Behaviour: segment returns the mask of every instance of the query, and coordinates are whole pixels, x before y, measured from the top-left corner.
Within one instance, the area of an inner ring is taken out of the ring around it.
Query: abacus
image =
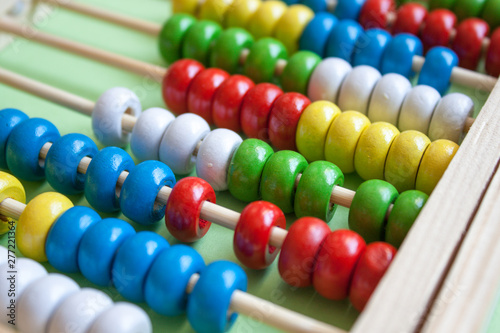
[[[482,225],[494,219],[495,214],[488,211],[489,207],[494,208],[496,183],[494,176],[498,159],[498,145],[494,137],[496,122],[493,114],[497,103],[498,95],[493,92],[475,124],[471,128],[443,179],[435,190],[388,272],[366,309],[358,319],[353,329],[363,331],[369,330],[386,331],[405,329],[412,330],[423,325],[428,330],[440,326],[452,330],[450,323],[446,323],[446,318],[453,318],[453,307],[465,306],[466,302],[451,302],[453,306],[447,307],[444,316],[429,317],[423,312],[426,307],[442,306],[439,302],[439,291],[446,295],[448,284],[444,280],[451,266],[450,280],[460,272],[460,267],[467,267],[461,263],[476,258],[484,258],[484,262],[492,258],[485,253],[494,249],[494,243],[490,246],[486,241],[482,248],[475,248],[476,238],[484,237],[490,239],[492,233],[477,233],[476,229],[480,229]],[[225,244],[231,244],[230,240],[223,242],[225,231],[217,228],[215,236],[213,229],[203,242],[213,239],[209,250],[199,252],[204,256],[208,256],[207,262],[227,258],[222,251],[233,252],[228,248],[224,249]],[[334,323],[347,329],[352,323],[348,324],[329,318],[327,314],[321,315],[319,308],[341,307],[338,313],[344,315],[346,309],[351,316],[357,316],[357,312],[348,306],[343,306],[315,297],[315,302],[319,302],[309,315],[322,321]],[[60,109],[59,114],[49,119],[57,123],[57,117],[76,118],[87,126],[71,123],[57,126],[63,133],[72,131],[91,133],[88,118],[78,116],[70,111]],[[8,59],[6,66],[24,75],[57,85],[57,81],[68,82],[67,74],[59,73],[59,78],[51,73],[48,78],[42,79],[33,74],[27,69],[19,68],[18,63],[9,64]],[[95,101],[99,95],[110,87],[117,85],[113,78],[110,82],[103,82],[101,87],[96,87],[92,94],[79,89],[89,89],[87,85],[75,85],[74,89],[78,91],[77,95],[84,96],[91,100]],[[119,75],[121,79],[125,78],[123,86],[133,87],[137,85],[137,77],[131,76],[92,63],[88,66],[97,66],[99,70]],[[28,110],[45,102],[28,97],[27,107],[19,104],[15,105],[30,115],[40,115],[44,118],[48,118],[47,113]],[[141,95],[141,102],[151,106],[163,106],[156,86],[156,94],[148,93]],[[286,294],[287,302],[300,302],[314,294],[300,290]],[[485,306],[465,319],[470,325],[482,325],[484,321]],[[237,210],[243,209],[242,204],[229,197],[217,193],[218,204],[222,201]],[[493,263],[473,271],[485,279],[493,279]],[[478,173],[476,181],[479,185],[471,186],[472,181],[465,177],[464,165],[474,167]],[[429,281],[428,287],[420,290],[417,286],[408,291],[408,284],[413,281]],[[444,252],[442,256],[430,255],[426,257],[426,251],[437,247]],[[347,178],[350,188],[355,189],[360,181],[357,177]],[[181,324],[175,320],[168,323],[169,327],[179,329]],[[468,301],[484,302],[486,295],[468,299]],[[293,309],[300,313],[307,313],[307,309],[299,305]],[[154,41],[146,40],[144,48],[151,46],[150,50],[154,50]],[[409,321],[405,319],[416,311],[418,312],[417,319]],[[395,300],[399,297],[409,298],[403,306]],[[262,330],[254,321],[249,321],[248,327]],[[456,190],[466,186],[471,187],[467,194]],[[469,229],[470,223],[470,230],[464,238],[463,243],[459,241],[462,233]],[[338,220],[347,219],[340,208]],[[276,274],[276,267],[270,267],[267,274]],[[131,37],[131,30],[123,33],[123,38]],[[9,88],[4,87],[10,94],[20,94]],[[278,282],[269,283],[270,288],[277,288]],[[44,104],[51,109],[58,109],[54,104]],[[96,20],[89,20],[88,26],[96,25]],[[195,243],[195,248],[204,247],[204,243]],[[471,154],[480,154],[481,158],[480,162]],[[255,276],[254,287],[258,285],[259,276]],[[396,321],[392,316],[395,312],[401,319]],[[156,21],[162,22],[167,18],[162,15]],[[66,15],[64,11],[56,10],[57,15]],[[437,242],[429,248],[429,239]],[[448,235],[445,239],[438,243],[444,233]],[[421,268],[434,265],[434,270]],[[467,281],[476,281],[475,277],[469,277]],[[442,221],[442,224],[437,225],[431,221]],[[165,320],[155,317],[152,322]],[[487,293],[489,289],[485,286],[482,292]],[[150,18],[148,11],[144,10],[145,16]],[[104,43],[100,48],[106,49],[108,45]],[[73,90],[64,85],[63,90]],[[234,330],[246,326],[234,326]],[[467,258],[462,252],[463,251],[472,258]],[[455,179],[463,180],[459,185]],[[151,62],[161,62],[155,58]],[[459,295],[463,290],[460,284]],[[485,144],[477,146],[478,141]],[[455,201],[449,199],[453,194]],[[236,261],[233,257],[229,255],[229,259]],[[470,291],[465,288],[464,295]],[[170,242],[171,236],[165,235]],[[125,54],[129,54],[126,50],[121,50]],[[158,233],[164,234],[158,227]],[[161,9],[163,4],[157,3]],[[265,292],[260,294],[266,298]],[[462,207],[459,212],[456,207]],[[74,20],[78,16],[71,16]],[[252,290],[252,283],[248,289]],[[457,299],[462,298],[457,294]],[[419,260],[422,265],[418,266]],[[415,267],[410,266],[415,263]],[[252,275],[252,271],[247,271]]]

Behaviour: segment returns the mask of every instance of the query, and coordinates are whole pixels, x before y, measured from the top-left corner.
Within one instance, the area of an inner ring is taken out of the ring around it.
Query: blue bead
[[[81,273],[91,282],[100,286],[109,286],[111,281],[111,274],[112,266],[117,250],[124,242],[135,234],[135,231],[131,225],[122,220],[114,218],[106,218],[88,228],[81,241],[78,253],[78,263]]]
[[[366,65],[380,69],[384,52],[387,45],[393,37],[387,31],[380,29],[369,29],[364,32],[362,36],[357,40],[356,47],[353,58],[353,66]]]
[[[30,118],[26,114],[19,110],[9,108],[7,109],[0,110],[0,169],[6,169],[8,168],[6,160],[6,148],[7,142],[11,132],[16,125]]]
[[[15,127],[12,131],[7,142],[6,151],[6,159],[8,167],[14,176],[20,179],[30,181],[36,181],[44,178],[44,168],[39,163],[39,154],[42,147],[48,142],[54,142],[60,138],[59,130],[50,122],[44,119],[38,118],[32,118],[22,122]]]
[[[313,12],[317,13],[326,12],[327,10],[327,1],[325,0],[300,0],[299,3],[308,7],[312,9]]]
[[[395,36],[392,39],[388,44],[382,58],[381,72],[382,74],[395,73],[402,75],[408,78],[410,78],[415,75],[412,69],[413,57],[417,55],[421,56],[423,53],[423,47],[419,38],[409,34],[403,33]]]
[[[360,24],[352,20],[342,20],[337,23],[333,29],[327,42],[326,49],[326,57],[337,57],[345,60],[352,64],[352,58],[356,43],[356,42],[363,32],[364,31]]]
[[[359,17],[360,12],[366,0],[338,0],[337,5],[333,13],[340,19],[349,19],[357,21]]]
[[[435,88],[443,96],[449,88],[451,75],[454,67],[458,66],[458,57],[455,52],[448,48],[444,47],[435,47],[428,51],[425,61],[419,76],[418,85],[427,85]]]
[[[329,13],[324,12],[316,14],[312,20],[308,23],[301,36],[299,40],[299,50],[307,50],[315,53],[322,57],[324,57],[326,49],[326,44],[332,30],[338,21],[336,17]]]
[[[85,176],[77,171],[80,161],[86,156],[92,158],[98,153],[98,149],[95,143],[88,137],[82,134],[71,133],[64,136],[53,143],[46,157],[45,164],[45,176],[50,185],[57,191],[66,195],[75,194],[83,192]]]
[[[142,231],[127,239],[119,248],[114,261],[112,271],[112,278],[113,284],[120,294],[125,298],[134,302],[144,302],[144,288],[146,276],[152,264],[160,253],[169,247],[169,243],[164,238],[157,234],[149,231]]]
[[[189,280],[193,274],[198,273],[206,266],[200,254],[195,250],[185,245],[174,245],[160,254],[153,264],[147,277],[145,284],[145,295],[146,303],[156,312],[162,315],[170,316],[174,316],[182,314],[186,311],[188,295],[186,294],[186,290]]]
[[[189,297],[187,311],[188,320],[195,331],[201,333],[213,333],[224,332],[229,329],[237,317],[237,313],[233,313],[228,321],[228,311],[232,294],[237,289],[246,291],[247,285],[247,278],[245,272],[236,264],[226,261],[217,261],[204,268],[200,273],[200,277]]]
[[[51,228],[47,237],[45,249],[48,260],[53,267],[65,273],[76,273],[80,272],[78,264],[78,252],[80,243],[86,230],[97,222],[101,220],[100,216],[96,212],[90,208],[81,206],[75,206],[63,213],[56,221]]]
[[[129,154],[122,149],[115,147],[108,147],[103,149],[94,156],[86,172],[84,190],[85,196],[90,205],[95,209],[104,212],[111,212],[118,211],[120,208],[118,199],[116,195],[116,184],[121,173],[126,170],[129,172],[134,169],[135,164]]]
[[[163,186],[173,187],[176,182],[175,176],[169,167],[160,161],[144,161],[138,165],[130,172],[123,185],[120,194],[120,204],[123,214],[134,222],[144,225],[149,225],[158,221],[164,217],[165,211],[165,205],[161,205],[155,202],[158,193]]]

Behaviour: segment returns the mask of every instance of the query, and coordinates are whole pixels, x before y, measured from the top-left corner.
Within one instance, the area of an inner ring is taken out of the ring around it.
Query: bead
[[[402,133],[394,140],[387,157],[384,174],[385,180],[394,185],[399,192],[401,192],[415,188],[416,178],[418,169],[425,151],[431,142],[428,137],[421,133],[416,131],[410,130]]]
[[[320,57],[314,53],[306,51],[299,51],[290,58],[287,63],[280,78],[280,82],[282,87],[285,92],[297,92],[304,95],[307,93],[307,89],[310,77],[315,68],[321,61],[321,57]]]
[[[130,140],[130,134],[123,131],[122,124],[122,118],[125,113],[138,118],[142,110],[140,102],[136,94],[127,88],[116,87],[108,90],[101,95],[95,105],[92,114],[92,128],[95,136],[104,146],[113,146],[122,147],[128,144]]]
[[[389,14],[394,12],[396,7],[394,0],[367,0],[364,4],[361,9],[358,20],[361,25],[364,29],[377,28],[385,29],[389,24]]]
[[[205,2],[201,3],[198,16],[200,20],[201,19],[214,21],[220,24],[224,23],[224,16],[226,12],[231,5],[234,0],[206,0]]]
[[[285,213],[290,213],[294,211],[295,183],[298,175],[304,171],[308,164],[303,156],[295,152],[283,150],[273,154],[269,159],[264,168],[262,175],[260,187],[260,191],[263,200],[270,202],[276,205]]]
[[[408,93],[403,103],[400,113],[398,123],[398,128],[402,131],[411,130],[411,129],[419,131],[427,135],[431,119],[436,106],[441,98],[439,92],[435,89],[429,86],[424,86],[420,85],[412,88]]]
[[[205,266],[203,259],[198,252],[190,247],[183,245],[175,245],[161,252],[153,263],[147,276],[144,288],[145,298],[148,305],[156,312],[162,315],[169,316],[175,316],[185,313],[187,307],[188,297],[186,290],[190,279],[192,275],[200,272]]]
[[[380,72],[375,68],[367,66],[359,66],[354,68],[346,77],[342,84],[338,97],[338,105],[341,110],[354,110],[363,114],[367,113],[370,103],[370,99],[374,90],[374,89],[381,78]]]
[[[362,8],[366,1],[367,0],[339,0],[336,7],[334,12],[335,16],[341,19],[345,19],[358,20],[360,12]]]
[[[298,49],[299,40],[305,28],[314,16],[314,12],[308,7],[300,4],[296,4],[289,7],[288,8],[277,23],[274,30],[273,36],[283,42],[289,54],[294,54]]]
[[[120,302],[109,308],[99,315],[90,328],[89,333],[101,333],[115,331],[115,332],[130,333],[141,332],[148,333],[152,333],[152,324],[150,319],[146,312],[138,306],[128,303]]]
[[[7,198],[11,198],[22,203],[26,203],[26,197],[24,188],[17,178],[7,173],[0,171],[0,203]],[[0,220],[0,235],[4,234],[11,230],[17,220],[3,216]],[[7,256],[6,254],[5,259],[6,261]]]
[[[421,28],[422,27],[427,16],[427,9],[422,4],[416,3],[406,3],[398,8],[396,19],[392,27],[392,32],[394,35],[402,33],[407,33],[418,36]]]
[[[450,84],[451,75],[454,67],[458,66],[458,56],[451,50],[444,47],[434,47],[427,53],[425,62],[420,72],[418,83],[420,85],[428,85],[434,87],[443,96],[449,88]]]
[[[392,38],[390,34],[387,31],[379,29],[370,29],[363,32],[356,42],[355,51],[353,57],[353,66],[367,65],[379,69],[381,66],[382,58],[386,47]]]
[[[212,47],[212,43],[218,38],[222,30],[220,25],[212,21],[202,20],[196,22],[188,31],[185,36],[182,46],[182,58],[191,58],[205,65],[209,64],[210,55]]]
[[[215,125],[220,128],[227,128],[236,132],[241,132],[240,119],[240,112],[244,97],[246,96],[247,92],[255,86],[252,80],[251,80],[245,76],[238,75],[231,76],[221,84],[215,93],[212,105],[212,117]]]
[[[322,12],[317,12],[310,22],[306,25],[302,34],[299,40],[299,50],[307,50],[315,53],[321,57],[325,57],[325,50],[328,39],[332,30],[338,21],[336,17],[330,13]]]
[[[263,141],[255,139],[247,139],[242,142],[233,155],[230,165],[229,171],[228,186],[230,193],[236,198],[242,201],[248,202],[257,201],[260,197],[260,181],[263,170],[268,160],[274,152],[268,144]]]
[[[289,229],[281,249],[278,263],[278,267],[280,275],[284,281],[293,287],[306,287],[312,284],[312,276],[314,269],[315,258],[324,239],[331,233],[330,229],[326,223],[319,219],[311,217],[304,217],[295,221]]]
[[[39,195],[30,201],[20,216],[16,230],[16,239],[17,247],[25,257],[41,262],[47,261],[45,250],[47,235],[52,225],[61,214],[73,206],[72,202],[66,197],[58,193],[51,192],[47,192]]]
[[[457,143],[460,141],[464,134],[463,132],[467,118],[474,112],[474,103],[471,98],[463,94],[457,93],[451,93],[442,98],[436,107],[429,128],[429,137],[432,141],[439,139],[447,139]]]
[[[349,228],[354,231],[360,234],[367,243],[384,240],[385,234],[386,215],[390,205],[395,201],[398,196],[398,192],[394,186],[384,181],[375,179],[366,181],[359,186],[353,198],[349,212]]]
[[[376,242],[366,246],[365,250],[363,251],[355,268],[349,292],[349,298],[354,307],[359,311],[362,311],[368,302],[377,285],[384,275],[393,259],[396,254],[396,249],[392,246],[386,243]]]
[[[216,198],[214,190],[207,182],[202,179],[194,177],[188,177],[181,180],[174,186],[167,202],[165,216],[165,224],[170,233],[177,239],[183,242],[193,242],[202,238],[209,230],[211,223],[205,220],[200,217],[201,210],[205,201],[216,203]]]
[[[338,58],[327,58],[320,62],[310,77],[307,96],[314,102],[323,100],[337,103],[338,95],[342,84],[347,75],[352,71],[352,66],[345,60]]]
[[[486,21],[491,28],[493,30],[499,27],[500,27],[500,1],[498,0],[487,0],[483,8],[482,15],[481,13],[481,18]]]
[[[271,38],[262,38],[253,44],[250,48],[250,50],[244,66],[244,74],[257,83],[266,82],[272,82],[274,77],[275,69],[277,64],[280,59],[286,60],[288,56],[285,46],[278,40]],[[263,6],[273,1],[269,1],[262,5]]]
[[[489,34],[490,29],[487,23],[480,19],[472,18],[464,21],[459,24],[456,30],[456,35],[453,41],[452,46],[453,51],[456,53],[459,59],[459,66],[465,68],[472,70],[476,70],[477,67],[481,58],[483,46],[483,41]]]
[[[240,267],[233,263],[225,261],[216,261],[203,269],[200,273],[200,277],[189,297],[187,309],[187,316],[190,323],[194,330],[198,332],[224,332],[230,328],[236,319],[238,314],[234,313],[228,314],[229,307],[232,295],[235,290],[239,290],[246,291],[247,285],[247,278],[244,272]]]
[[[194,15],[198,6],[198,1],[196,0],[173,0],[172,3],[172,8],[173,6],[172,12],[175,13],[186,13]]]
[[[99,151],[95,143],[88,137],[82,134],[73,133],[65,135],[53,143],[46,156],[45,163],[45,175],[48,182],[57,192],[68,195],[81,193],[84,189],[85,174],[79,172],[78,167],[82,159],[85,157],[93,158]]]
[[[231,28],[222,32],[215,41],[210,58],[210,66],[224,70],[230,73],[234,73],[241,72],[240,60],[243,50],[248,49],[253,45],[254,41],[252,35],[242,28]]]
[[[328,57],[337,57],[345,60],[351,63],[353,55],[355,51],[356,42],[363,32],[363,28],[356,21],[350,20],[344,20],[338,22],[333,28],[326,45],[325,55]]]
[[[354,166],[356,171],[361,178],[365,180],[376,179],[384,179],[384,171],[386,159],[390,148],[394,140],[400,133],[396,127],[388,123],[378,122],[370,125],[362,134],[356,147],[354,158]]]
[[[424,154],[417,174],[416,189],[430,195],[433,190],[443,175],[451,161],[457,152],[459,147],[457,144],[448,140],[436,140],[430,144]]]
[[[296,190],[294,205],[296,217],[302,217],[307,216],[316,217],[328,222],[332,219],[338,206],[334,204],[330,200],[334,186],[343,186],[344,182],[344,176],[340,169],[334,164],[324,161],[317,161],[310,164],[303,172]]]
[[[325,159],[324,154],[324,147],[328,131],[332,122],[341,114],[341,110],[333,103],[325,101],[319,101],[311,104],[304,109],[298,123],[296,134],[296,143],[298,151],[310,162]]]
[[[175,174],[182,175],[189,174],[195,168],[195,160],[193,154],[200,141],[210,132],[210,128],[207,122],[201,117],[197,115],[189,113],[178,116],[170,125],[165,132],[160,145],[159,155],[162,162],[168,165]]]
[[[304,95],[297,93],[285,93],[276,99],[271,110],[269,117],[269,139],[274,147],[279,150],[297,150],[296,143],[296,130],[299,119],[304,109],[310,104],[310,100]]]
[[[490,40],[490,45],[487,51],[485,64],[486,72],[490,75],[496,77],[500,76],[500,27],[492,33]]]
[[[456,0],[453,10],[457,17],[459,21],[461,21],[469,17],[479,17],[483,11],[485,4],[489,0]]]
[[[404,33],[393,37],[391,41],[389,42],[383,55],[381,69],[382,74],[395,73],[402,75],[408,78],[412,77],[414,73],[412,69],[413,60],[414,56],[421,56],[423,53],[422,42],[415,36]]]
[[[191,82],[204,68],[202,64],[196,61],[189,59],[183,59],[176,62],[170,66],[163,80],[162,87],[162,92],[163,98],[168,109],[174,113],[179,114],[187,112],[187,96]]]
[[[156,201],[159,191],[165,186],[172,188],[176,182],[175,176],[169,167],[162,162],[150,160],[138,164],[134,169],[130,171],[121,188],[119,201],[121,209],[124,215],[131,220],[142,225],[150,225],[155,223],[163,218],[165,213],[165,205]]]
[[[135,302],[144,302],[144,297],[143,288],[146,277],[152,264],[160,253],[169,247],[169,243],[161,236],[153,232],[147,231],[142,231],[125,240],[119,248],[113,261],[111,273],[112,273],[112,283],[120,294],[128,300]]]
[[[389,215],[386,228],[385,235],[386,241],[397,248],[399,248],[414,222],[428,199],[428,195],[422,192],[415,190],[411,190],[401,193],[394,203],[394,205]]]
[[[261,0],[234,0],[233,3],[227,11],[225,17],[225,22],[224,26],[229,28],[230,27],[236,27],[245,28],[252,17],[261,5]]]
[[[359,235],[352,231],[348,230],[337,230],[326,236],[316,256],[316,260],[313,275],[313,286],[319,294],[326,298],[334,300],[342,300],[348,296],[350,282],[355,265],[360,255],[366,246],[365,242]]]
[[[135,165],[129,154],[120,148],[112,147],[108,147],[103,149],[95,155],[87,169],[85,179],[84,191],[85,197],[88,202],[94,209],[108,213],[118,211],[120,207],[117,195],[117,184],[119,177],[123,171],[132,171]]]
[[[79,272],[78,259],[78,251],[81,240],[85,232],[94,224],[101,220],[100,216],[96,212],[90,208],[81,206],[75,206],[62,213],[60,217],[54,223],[48,234],[45,246],[46,255],[49,262],[54,268],[65,273],[75,273]]]
[[[182,45],[187,32],[195,23],[196,19],[192,16],[188,14],[174,14],[165,23],[158,37],[160,54],[167,64],[170,64],[182,58]]]
[[[325,144],[325,154],[326,160],[335,164],[345,173],[350,173],[355,171],[354,166],[354,156],[356,147],[360,137],[363,132],[370,124],[370,122],[366,116],[358,112],[352,111],[346,111],[337,117],[333,122],[328,132]]]
[[[31,118],[20,123],[13,129],[9,137],[6,148],[6,161],[9,169],[14,176],[23,180],[32,181],[42,180],[44,177],[44,168],[39,161],[39,153],[43,146],[48,142],[54,142],[60,138],[59,130],[50,122],[44,119],[38,118]]]
[[[202,142],[199,148],[196,161],[196,172],[197,176],[207,181],[212,186],[215,191],[224,191],[228,189],[228,170],[232,156],[243,140],[238,134],[230,130],[224,129],[215,129],[206,136]]]
[[[242,264],[252,269],[263,269],[269,266],[275,259],[279,251],[274,247],[269,245],[270,236],[274,227],[286,229],[286,220],[282,211],[276,206],[268,202],[262,201],[257,201],[250,204],[243,209],[234,232],[233,246],[236,256]]]
[[[434,11],[435,10],[441,8],[452,9],[453,7],[456,2],[456,0],[430,0],[429,3],[429,8]]]
[[[367,114],[369,118],[372,122],[387,122],[394,125],[397,125],[400,112],[403,102],[409,91],[411,90],[412,86],[411,82],[404,76],[397,74],[385,74],[377,83],[372,94]]]
[[[428,14],[420,34],[425,52],[435,46],[448,46],[450,42],[452,32],[456,24],[457,19],[454,13],[446,9],[436,9]]]
[[[266,1],[261,3],[259,7],[251,18],[246,26],[246,30],[247,30],[253,35],[256,40],[266,37],[272,36],[276,25],[280,19],[287,10],[288,7],[283,2],[279,1]]]
[[[19,110],[10,108],[6,109],[0,110],[0,129],[1,127],[0,136],[0,169],[6,169],[8,168],[6,160],[6,149],[7,141],[13,129],[19,124],[29,118],[26,114]]]

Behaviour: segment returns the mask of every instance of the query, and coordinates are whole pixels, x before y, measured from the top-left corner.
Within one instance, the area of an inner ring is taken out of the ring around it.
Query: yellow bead
[[[411,130],[412,131],[406,131],[397,136],[390,149],[387,158],[385,169],[385,180],[394,185],[399,192],[401,192],[415,188],[417,173],[420,164],[425,151],[431,142],[428,137],[420,132]]]
[[[247,29],[255,38],[256,40],[264,37],[268,37],[272,36],[276,25],[283,15],[287,9],[287,5],[280,1],[264,1],[255,13],[248,22]]]
[[[354,156],[356,147],[362,133],[370,124],[369,119],[364,115],[356,111],[346,111],[338,116],[332,123],[327,135],[325,146],[325,159],[335,164],[345,173],[349,173],[355,171],[354,166]]]
[[[202,19],[214,21],[222,25],[224,21],[225,14],[231,4],[232,4],[233,0],[207,0],[200,6],[199,18]]]
[[[449,164],[457,152],[459,147],[456,143],[448,140],[436,140],[430,144],[425,152],[421,162],[417,176],[416,189],[430,195],[446,170]]]
[[[378,122],[372,124],[365,130],[361,136],[356,149],[354,161],[355,169],[359,176],[365,180],[374,179],[384,179],[384,171],[386,159],[393,140],[400,134],[399,130],[391,124],[383,122]]]
[[[24,256],[35,260],[41,262],[47,261],[45,250],[45,244],[48,233],[55,220],[64,212],[73,206],[72,202],[65,196],[61,194],[53,192],[47,192],[39,195],[29,202],[19,219],[16,231],[16,242],[20,251]]]
[[[314,12],[308,7],[303,5],[298,4],[290,6],[278,22],[274,31],[274,36],[284,44],[290,55],[297,52],[299,40],[305,28],[314,16]]]
[[[193,15],[196,13],[198,5],[198,0],[172,0],[173,9],[173,13],[185,13]]]
[[[25,203],[26,201],[25,191],[22,185],[17,178],[7,173],[0,171],[0,202],[7,198],[10,198],[20,202]],[[12,225],[11,223],[16,221],[10,218],[0,217],[0,235],[4,234],[9,231]]]
[[[233,4],[229,8],[226,13],[225,18],[224,27],[238,27],[245,28],[251,18],[259,8],[261,4],[261,0],[234,0]]]
[[[298,150],[309,162],[325,159],[324,148],[327,134],[331,124],[335,118],[341,114],[341,110],[333,103],[325,101],[318,101],[309,105],[303,112],[299,120],[296,133],[296,142]]]

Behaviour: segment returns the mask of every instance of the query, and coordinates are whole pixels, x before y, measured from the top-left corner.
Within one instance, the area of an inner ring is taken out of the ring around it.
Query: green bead
[[[430,0],[429,5],[429,7],[431,11],[433,10],[442,8],[443,9],[452,9],[456,1],[457,0]]]
[[[162,56],[165,61],[170,64],[182,58],[182,46],[184,38],[188,30],[195,24],[196,20],[193,16],[186,14],[174,14],[165,24],[162,29],[159,36],[159,49]]]
[[[241,72],[240,60],[241,54],[244,49],[248,49],[254,44],[254,39],[250,33],[243,29],[239,28],[230,28],[221,33],[221,34],[214,44],[210,60],[210,66],[213,67],[222,69],[232,74]]]
[[[294,207],[296,216],[301,217],[310,216],[322,219],[327,222],[331,220],[338,206],[330,202],[332,191],[335,186],[343,186],[344,182],[344,176],[341,170],[335,165],[329,162],[323,161],[317,161],[310,164],[305,170],[302,175],[296,191]]]
[[[182,52],[183,58],[188,58],[196,60],[205,65],[208,65],[213,41],[219,36],[222,30],[221,26],[214,22],[201,20],[195,23],[189,30],[186,35],[182,48]]]
[[[350,207],[348,220],[350,229],[358,233],[364,238],[367,243],[384,240],[385,219],[389,206],[397,199],[398,192],[394,186],[387,182],[380,180],[370,180],[361,184],[357,190]]]
[[[493,31],[498,27],[500,27],[500,0],[487,0],[487,1],[483,9],[482,15],[481,15],[483,20],[484,19],[490,26],[491,31]]]
[[[322,59],[321,57],[314,53],[309,51],[299,51],[290,58],[280,78],[282,88],[286,92],[297,92],[306,95],[310,76]]]
[[[251,48],[244,67],[244,73],[256,83],[267,82],[273,82],[276,65],[279,59],[284,59],[285,61],[288,57],[287,51],[284,45],[278,40],[271,38],[262,38],[253,44]]]
[[[454,11],[459,21],[463,20],[469,17],[477,17],[480,15],[487,0],[456,0],[454,7]]]
[[[298,175],[309,165],[303,156],[296,152],[284,150],[274,153],[269,159],[264,168],[262,176],[260,188],[263,200],[270,202],[276,205],[285,213],[290,213],[294,211],[295,182]]]
[[[389,216],[386,228],[386,241],[397,248],[400,246],[427,200],[429,196],[421,191],[413,190],[402,192],[396,200]]]
[[[263,170],[268,160],[274,152],[270,145],[263,141],[256,139],[248,139],[243,141],[233,155],[229,169],[229,177],[228,186],[231,194],[238,199],[247,202],[251,202],[260,199],[260,182]]]

